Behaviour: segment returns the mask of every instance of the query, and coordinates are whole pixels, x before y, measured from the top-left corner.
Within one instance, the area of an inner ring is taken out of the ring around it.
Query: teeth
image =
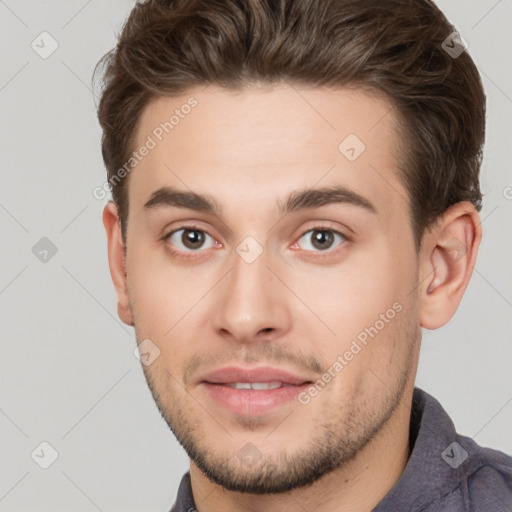
[[[230,384],[227,384],[228,387],[231,387],[237,389],[251,389],[251,384],[249,383],[234,383]]]
[[[274,389],[282,387],[282,383],[277,381],[272,381],[274,382],[254,383],[251,384],[251,388],[257,390]]]
[[[235,389],[248,389],[259,390],[276,389],[282,387],[282,383],[278,381],[270,381],[272,382],[248,383],[230,383],[225,385]]]

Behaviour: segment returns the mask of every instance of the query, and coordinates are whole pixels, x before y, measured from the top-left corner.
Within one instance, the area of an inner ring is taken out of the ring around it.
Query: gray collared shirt
[[[415,388],[414,392],[410,426],[410,441],[413,446],[411,455],[404,471],[399,480],[372,512],[512,512],[512,457],[499,451],[482,447],[470,438],[456,433],[453,422],[437,400],[419,388]],[[181,479],[176,502],[170,512],[195,512],[196,508],[192,494],[189,471]]]

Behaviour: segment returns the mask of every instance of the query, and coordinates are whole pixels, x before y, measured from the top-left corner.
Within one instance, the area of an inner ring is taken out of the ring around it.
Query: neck
[[[350,460],[342,466],[324,476],[309,486],[298,488],[285,493],[268,495],[258,495],[229,491],[208,479],[192,461],[190,467],[191,484],[197,512],[238,512],[242,511],[257,512],[282,512],[295,509],[312,510],[321,508],[322,512],[370,512],[388,493],[396,483],[405,469],[410,453],[409,439],[410,415],[413,388],[406,389],[398,406],[389,420],[375,437]]]

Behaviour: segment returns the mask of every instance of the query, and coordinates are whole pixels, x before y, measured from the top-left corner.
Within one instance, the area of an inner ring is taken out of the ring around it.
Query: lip
[[[266,366],[247,368],[232,366],[224,367],[204,375],[199,378],[199,382],[206,382],[216,384],[227,384],[239,382],[262,382],[279,381],[285,384],[298,386],[308,382],[313,382],[308,378],[295,375],[285,370],[278,368]]]
[[[266,367],[246,368],[230,366],[222,368],[201,376],[199,380],[200,387],[219,405],[230,412],[240,415],[257,416],[265,414],[295,399],[297,395],[303,391],[313,383],[312,378],[295,375],[282,369],[265,366]],[[282,387],[273,389],[260,390],[231,388],[225,384],[237,383],[273,382],[278,381],[282,383]]]

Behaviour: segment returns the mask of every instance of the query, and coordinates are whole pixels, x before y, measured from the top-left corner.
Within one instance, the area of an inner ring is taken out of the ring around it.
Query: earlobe
[[[428,277],[423,277],[425,283],[420,287],[421,299],[420,325],[428,329],[436,329],[447,323],[454,315],[470,280],[475,263],[482,234],[479,216],[473,205],[467,202],[462,202],[453,206],[445,213],[432,231],[427,234],[423,246],[421,257],[421,274]]]
[[[109,268],[118,299],[118,314],[121,320],[126,324],[132,326],[134,325],[133,317],[130,306],[126,280],[126,271],[125,250],[121,234],[121,230],[117,207],[113,201],[109,201],[103,211],[103,222],[107,236]]]

